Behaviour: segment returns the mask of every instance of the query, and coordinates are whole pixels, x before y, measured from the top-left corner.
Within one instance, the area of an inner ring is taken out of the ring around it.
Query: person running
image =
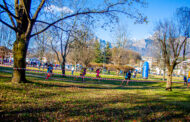
[[[47,74],[48,72],[46,79],[48,79],[51,75],[52,77],[53,70],[53,66],[54,65],[50,64],[47,69]]]
[[[87,75],[86,74],[86,68],[84,68],[83,76]]]
[[[99,76],[100,73],[100,69],[97,69],[96,72],[97,73],[96,76],[98,78],[100,78],[100,74]]]
[[[81,71],[80,76],[82,76],[82,81],[84,81],[84,77],[86,74],[86,68],[82,68]]]
[[[80,76],[83,76],[84,68],[82,68],[80,72]]]
[[[125,81],[127,86],[128,84],[128,72],[126,72],[124,80],[123,80],[120,85],[121,87],[124,83]]]
[[[131,71],[129,71],[128,74],[128,80],[132,79],[131,78]]]

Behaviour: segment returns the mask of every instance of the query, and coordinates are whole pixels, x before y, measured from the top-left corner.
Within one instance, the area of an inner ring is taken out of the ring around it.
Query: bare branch
[[[32,19],[33,20],[35,21],[37,18],[39,13],[43,6],[45,2],[45,0],[42,0],[35,13]]]
[[[18,0],[15,0],[15,13],[18,18],[18,8],[19,10]]]
[[[13,27],[7,23],[0,19],[0,23],[1,22],[13,30],[16,31],[16,28]]]
[[[61,30],[65,32],[68,32],[70,30],[65,30],[62,28],[58,26],[54,25],[52,25],[52,26]],[[36,23],[39,23],[37,22],[45,24],[50,25],[50,23],[38,20],[36,20]]]
[[[179,48],[178,52],[177,57],[179,56],[182,48],[184,44],[187,40],[187,37],[185,37],[185,38],[179,47]],[[177,49],[176,48],[176,50],[177,50]]]
[[[183,48],[183,62],[185,60],[186,52],[186,48],[187,42],[186,40]]]
[[[110,10],[111,8],[115,6],[120,4],[121,5],[125,3],[123,2],[119,3],[113,4],[109,6],[105,9],[99,11],[91,10],[92,11],[79,12],[66,16],[55,21],[50,24],[46,27],[40,31],[31,35],[31,37],[32,37],[45,31],[50,27],[55,24],[59,22],[68,18],[70,18],[76,16],[82,15],[95,14],[102,14],[110,12],[116,12],[125,14],[132,17],[133,18],[137,18],[135,19],[139,18],[135,16],[126,12],[118,10]]]
[[[15,23],[10,13],[8,11],[7,13],[8,15],[14,28],[16,27]],[[4,5],[7,10],[8,10],[7,3],[6,4],[5,0],[3,0]]]
[[[56,54],[57,58],[60,64],[61,62],[57,51],[54,47],[52,42],[51,40],[51,45],[52,49]]]
[[[1,14],[7,11],[1,11],[0,14]]]
[[[6,8],[4,6],[0,5],[0,9],[1,8],[7,12],[9,14],[16,19],[19,18],[17,17],[11,12]]]

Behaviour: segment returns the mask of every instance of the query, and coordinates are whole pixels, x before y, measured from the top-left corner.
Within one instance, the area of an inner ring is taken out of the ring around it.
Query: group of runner
[[[46,79],[47,79],[52,76],[53,70],[53,65],[51,64],[50,63],[47,67],[47,72]],[[81,68],[80,75],[80,76],[84,77],[86,75],[86,68]],[[100,78],[100,75],[101,69],[97,69],[96,72],[97,73],[96,76],[98,78]],[[71,72],[73,76],[74,72],[74,67],[72,67],[71,71],[73,72]],[[83,77],[83,82],[84,80],[84,79]]]
[[[125,84],[125,81],[127,86],[131,78],[131,75],[132,71],[131,70],[125,73],[125,77],[121,84],[121,86]],[[46,79],[47,79],[52,76],[53,70],[53,65],[49,64],[47,68],[47,73],[46,77],[47,75]],[[84,81],[84,78],[86,74],[86,70],[88,69],[85,68],[81,68],[80,75],[81,77],[82,75],[82,81]],[[101,76],[100,77],[101,70],[99,67],[96,71],[96,78],[100,78]],[[72,67],[72,71],[71,69],[72,73],[73,76],[74,71],[74,67]]]
[[[86,68],[82,68],[80,72],[80,76],[83,76],[83,78],[86,74]],[[100,75],[101,69],[97,69],[96,72],[97,73],[96,76],[98,78],[100,78]]]
[[[132,72],[130,69],[129,71],[125,73],[125,75],[124,79],[121,83],[121,86],[126,84],[125,83],[125,81],[127,86],[131,78],[131,74]],[[50,64],[48,65],[47,66],[47,72],[46,79],[47,79],[52,76],[53,70],[53,66],[54,65]],[[188,87],[190,83],[190,72],[189,70],[188,76],[187,78],[185,74],[184,77],[184,85],[188,85],[186,86]],[[86,74],[86,70],[88,70],[86,68],[82,68],[80,72],[80,76],[82,76],[82,81],[84,81],[84,78]],[[100,78],[101,76],[100,75],[101,69],[100,68],[96,70],[96,78]],[[74,72],[74,67],[72,67],[72,76]]]

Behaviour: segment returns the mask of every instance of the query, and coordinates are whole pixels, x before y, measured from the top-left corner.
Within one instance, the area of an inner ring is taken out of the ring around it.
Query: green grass
[[[21,83],[22,84],[11,83],[11,74],[5,73],[0,72],[0,117],[1,121],[59,121],[63,120],[68,121],[121,121],[125,120],[134,121],[132,120],[143,121],[190,121],[190,105],[189,107],[190,99],[190,93],[188,88],[182,84],[173,84],[173,91],[171,92],[164,90],[165,86],[165,83],[145,83],[130,82],[128,86],[120,86],[120,81],[94,81],[88,80],[83,83],[79,81],[66,81],[44,80],[44,78],[26,77],[30,82],[25,84]]]

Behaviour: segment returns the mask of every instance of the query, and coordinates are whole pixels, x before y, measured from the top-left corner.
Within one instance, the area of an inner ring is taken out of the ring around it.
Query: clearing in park
[[[120,86],[121,81],[101,81],[86,79],[85,82],[81,82],[81,80],[76,80],[69,78],[58,80],[41,78],[26,76],[30,83],[23,84],[15,84],[10,82],[11,78],[11,74],[2,72],[0,72],[0,117],[1,121],[28,121],[26,120],[35,121],[58,121],[62,120],[69,121],[121,121],[128,120],[135,121],[133,120],[142,121],[190,121],[190,105],[189,107],[190,99],[190,95],[189,88],[182,83],[173,83],[173,91],[165,91],[165,83],[157,82],[129,82],[128,86]]]

